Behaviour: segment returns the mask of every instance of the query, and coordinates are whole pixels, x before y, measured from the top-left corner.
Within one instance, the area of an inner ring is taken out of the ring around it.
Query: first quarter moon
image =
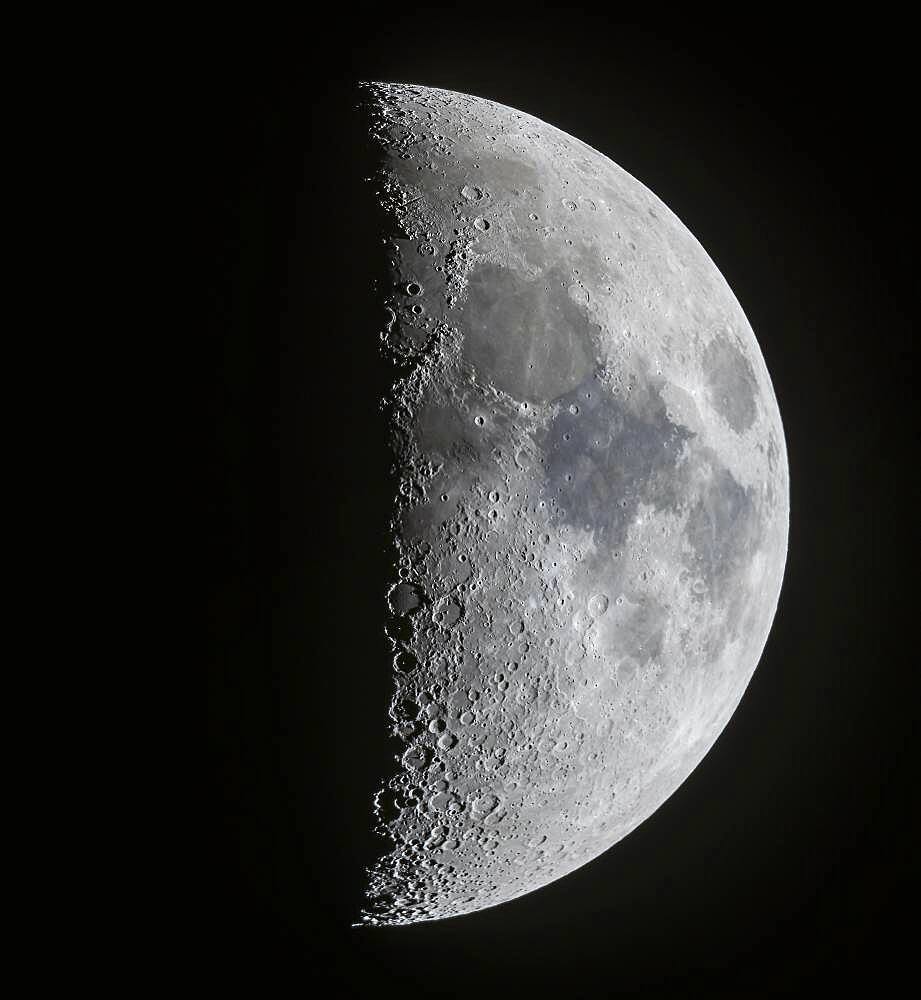
[[[742,309],[713,261],[674,213],[646,187],[597,150],[532,116],[485,99],[427,87],[375,82],[361,91],[381,165],[372,182],[390,221],[383,248],[390,271],[379,330],[361,331],[355,351],[382,351],[392,363],[393,383],[382,418],[388,421],[396,476],[391,526],[395,560],[384,611],[393,661],[392,731],[402,747],[374,801],[382,855],[369,872],[365,924],[397,925],[470,913],[529,893],[587,863],[635,829],[671,795],[709,751],[737,707],[760,658],[777,607],[786,556],[789,507],[787,457],[778,406],[760,349]]]

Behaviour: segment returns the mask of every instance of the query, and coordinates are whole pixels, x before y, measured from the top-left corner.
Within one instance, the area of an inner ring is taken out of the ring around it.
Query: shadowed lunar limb
[[[382,163],[374,182],[392,223],[384,248],[392,265],[379,339],[395,375],[387,410],[398,480],[393,510],[394,576],[385,607],[393,658],[392,730],[403,747],[374,802],[383,855],[370,871],[365,923],[394,925],[471,913],[535,890],[598,856],[652,814],[700,762],[732,715],[761,655],[777,604],[788,543],[788,485],[785,443],[774,393],[754,335],[729,287],[695,238],[658,198],[610,160],[573,137],[522,112],[466,94],[399,84],[369,84],[363,89]]]

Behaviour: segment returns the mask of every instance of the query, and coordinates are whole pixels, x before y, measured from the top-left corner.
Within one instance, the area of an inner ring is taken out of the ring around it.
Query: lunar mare
[[[778,602],[787,546],[788,480],[785,444],[776,399],[755,336],[728,285],[693,235],[654,194],[597,150],[529,115],[481,98],[420,86],[368,83],[363,91],[382,165],[373,182],[392,225],[385,243],[391,278],[379,337],[395,375],[387,407],[397,481],[392,523],[396,562],[387,600],[387,632],[393,652],[392,730],[404,749],[375,799],[376,824],[388,843],[370,872],[364,923],[391,925],[462,915],[510,900],[570,873],[622,839],[669,797],[706,754],[734,712],[760,658]]]

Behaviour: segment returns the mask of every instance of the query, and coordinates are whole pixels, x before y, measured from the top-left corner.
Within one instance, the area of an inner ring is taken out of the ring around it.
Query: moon
[[[723,276],[688,229],[652,192],[596,149],[528,114],[479,97],[423,86],[369,82],[361,89],[381,167],[371,181],[389,220],[384,246],[388,268],[379,345],[393,366],[393,386],[384,406],[394,457],[393,578],[386,596],[386,629],[394,657],[390,727],[401,748],[373,801],[382,854],[369,870],[363,925],[401,925],[468,914],[534,891],[596,858],[650,817],[699,764],[733,715],[761,656],[778,603],[787,549],[789,506],[787,455],[777,401],[753,331]]]

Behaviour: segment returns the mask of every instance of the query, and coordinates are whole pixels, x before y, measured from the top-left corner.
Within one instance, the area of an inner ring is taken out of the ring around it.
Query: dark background
[[[916,672],[915,569],[909,526],[917,517],[913,343],[907,301],[912,296],[916,189],[909,59],[898,23],[732,21],[722,27],[638,26],[562,8],[499,14],[488,6],[373,16],[355,9],[323,23],[215,33],[201,55],[197,122],[206,153],[201,199],[210,212],[205,258],[211,314],[213,461],[208,465],[214,546],[208,610],[210,637],[202,940],[209,978],[234,986],[252,980],[271,996],[283,981],[333,997],[411,990],[424,996],[606,995],[639,991],[754,993],[857,985],[884,990],[916,948],[917,922],[902,913],[915,867],[910,681]],[[377,403],[387,384],[376,357],[375,247],[381,221],[360,180],[367,170],[351,84],[359,78],[415,82],[473,93],[525,110],[605,152],[660,196],[700,240],[740,300],[766,357],[785,425],[791,472],[790,552],[777,617],[759,668],[735,716],[705,761],[655,815],[602,858],[539,892],[478,915],[403,929],[355,930],[362,867],[377,846],[369,834],[370,798],[392,751],[384,730],[390,678],[380,627],[389,482]]]

